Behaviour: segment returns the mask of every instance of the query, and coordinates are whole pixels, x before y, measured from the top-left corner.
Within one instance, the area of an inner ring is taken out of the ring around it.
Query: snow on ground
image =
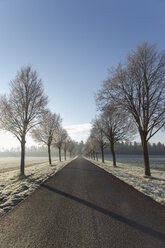
[[[9,210],[19,202],[24,199],[38,187],[43,182],[51,176],[53,176],[56,172],[60,170],[73,159],[67,159],[69,160],[63,162],[59,162],[55,161],[55,163],[51,166],[48,165],[48,162],[44,162],[43,158],[34,159],[33,163],[31,159],[31,164],[34,164],[33,166],[25,168],[25,172],[26,176],[25,178],[21,179],[18,177],[19,173],[19,169],[14,170],[0,173],[0,215],[2,215]],[[42,163],[40,163],[36,162],[37,160]],[[15,161],[14,158],[13,161]]]
[[[152,176],[153,177],[149,178],[144,177],[144,168],[143,168],[139,166],[131,166],[130,164],[122,163],[117,163],[117,167],[115,168],[114,169],[112,161],[106,161],[105,159],[105,163],[91,159],[87,159],[90,161],[112,174],[121,180],[131,185],[138,190],[154,199],[156,201],[162,204],[163,205],[165,205],[165,171],[161,171],[152,169],[151,172]]]
[[[20,165],[20,157],[0,157],[0,173],[3,172],[5,172],[13,170],[19,169]],[[48,158],[46,157],[26,157],[25,160],[26,167],[35,165],[47,162],[48,160]],[[59,158],[55,157],[52,157],[53,160],[57,160]]]

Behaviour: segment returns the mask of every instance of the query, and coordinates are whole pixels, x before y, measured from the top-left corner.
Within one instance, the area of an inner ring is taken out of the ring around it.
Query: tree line
[[[41,144],[42,145],[36,146],[35,145],[28,147],[26,147],[26,156],[35,157],[44,157],[48,156],[48,150],[46,146]],[[0,152],[0,156],[3,157],[19,157],[21,152],[21,151],[20,147],[15,148],[13,147],[9,149],[5,149],[3,148]],[[69,149],[67,149],[67,157],[71,157],[76,155],[77,154],[77,150],[78,144],[77,142],[73,141],[74,144],[74,148],[70,154]],[[59,157],[59,152],[57,147],[53,147],[52,145],[52,155],[58,157]],[[62,154],[63,158],[65,158],[64,153],[64,149],[62,149]]]
[[[137,154],[142,155],[142,148],[141,143],[135,142],[117,142],[115,146],[115,150],[116,154]],[[165,155],[165,145],[160,142],[156,143],[148,143],[148,149],[149,155]],[[105,154],[109,154],[111,152],[108,146],[107,146],[104,151]]]
[[[37,71],[33,70],[31,66],[27,66],[21,68],[17,73],[15,79],[10,82],[9,87],[10,92],[8,96],[4,95],[1,95],[0,100],[0,129],[5,130],[10,132],[19,140],[21,148],[20,176],[23,177],[25,174],[25,149],[26,139],[27,133],[30,133],[35,141],[36,141],[47,146],[48,155],[49,161],[49,165],[53,164],[52,163],[51,158],[51,147],[57,147],[59,152],[59,159],[61,162],[61,150],[64,149],[65,158],[66,160],[66,151],[70,151],[70,156],[74,151],[75,142],[70,138],[66,130],[62,126],[62,120],[59,114],[53,113],[47,108],[48,98],[44,92],[42,81],[39,77]]]
[[[149,141],[159,130],[163,130],[165,125],[165,51],[158,51],[155,45],[149,44],[148,42],[144,42],[137,47],[135,51],[131,51],[127,56],[124,64],[120,62],[117,66],[110,69],[108,74],[108,78],[104,81],[100,89],[96,95],[96,102],[99,112],[98,116],[92,121],[92,128],[90,136],[86,142],[85,153],[89,155],[92,153],[96,154],[101,151],[102,157],[102,162],[104,162],[104,150],[108,144],[113,158],[113,166],[116,167],[115,145],[119,142],[131,140],[136,133],[139,133],[141,141],[141,147],[144,160],[145,176],[151,176],[149,158]]]

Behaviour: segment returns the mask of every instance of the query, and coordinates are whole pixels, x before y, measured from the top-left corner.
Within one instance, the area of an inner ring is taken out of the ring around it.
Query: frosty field
[[[73,159],[68,159],[65,161],[59,162],[57,157],[52,157],[52,166],[48,166],[48,159],[45,157],[27,157],[26,162],[25,171],[26,177],[20,180],[18,176],[19,174],[19,168],[20,158],[0,158],[0,215],[4,214],[19,202],[28,196],[32,192],[44,181],[61,169]]]
[[[20,165],[20,157],[0,157],[0,173],[3,172],[10,171],[14,170],[19,169]],[[30,166],[36,165],[39,164],[48,162],[48,158],[46,157],[26,157],[25,160],[26,168]],[[56,161],[58,158],[56,157],[52,159]]]
[[[134,154],[116,154],[117,163],[120,162],[118,163],[130,164],[131,166],[142,167],[143,169],[143,157],[142,155]],[[150,163],[151,170],[152,169],[165,171],[165,155],[149,155]],[[111,154],[105,154],[105,159],[108,161],[112,161],[112,157]],[[99,158],[101,159],[101,157],[99,154]]]

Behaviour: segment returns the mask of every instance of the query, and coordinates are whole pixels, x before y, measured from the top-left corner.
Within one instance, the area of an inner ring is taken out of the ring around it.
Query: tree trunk
[[[61,147],[59,147],[59,160],[61,163]]]
[[[21,145],[21,158],[20,173],[21,178],[22,177],[26,174],[24,173],[25,161],[25,134],[22,138]]]
[[[98,162],[98,155],[96,151],[96,159]]]
[[[95,161],[95,152],[93,150],[93,157]]]
[[[51,151],[49,143],[48,146],[48,153],[49,161],[49,165],[51,165]]]
[[[64,155],[66,161],[66,149],[64,149]]]
[[[112,155],[113,161],[113,167],[116,167],[116,157],[114,149],[114,143],[110,143],[110,147]]]
[[[71,157],[71,150],[70,152],[70,159]]]
[[[101,147],[101,151],[102,159],[102,163],[104,163],[104,151],[103,147]]]
[[[141,136],[141,139],[143,152],[143,156],[145,169],[145,175],[147,176],[151,176],[150,169],[149,157],[148,152],[148,147],[147,142],[145,136],[144,138],[142,134]]]

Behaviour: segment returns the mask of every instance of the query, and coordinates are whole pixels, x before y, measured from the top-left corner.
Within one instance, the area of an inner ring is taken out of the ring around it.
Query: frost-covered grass
[[[141,154],[116,154],[116,156],[117,162],[126,164],[130,164],[132,166],[138,166],[144,168],[143,159],[143,155]],[[165,171],[165,155],[149,155],[150,165],[151,169],[155,169],[163,171]],[[112,155],[110,154],[105,154],[105,160],[109,161],[113,161]],[[101,156],[99,153],[99,158],[101,161]]]
[[[0,173],[3,172],[5,172],[18,169],[20,168],[20,157],[0,157]],[[48,162],[48,157],[26,157],[25,160],[26,168],[31,166],[39,164]],[[52,155],[52,162],[54,163],[58,161],[58,157],[53,157]]]
[[[74,159],[69,159],[66,161],[61,162],[55,161],[53,159],[53,163],[52,166],[48,166],[47,158],[45,163],[45,158],[29,158],[30,163],[31,167],[26,167],[25,171],[26,177],[21,179],[19,177],[19,169],[15,169],[10,171],[2,172],[0,174],[0,216],[9,210],[19,202],[24,199],[29,195],[43,182],[51,176],[52,176],[58,171],[71,161]],[[17,165],[15,158],[14,157],[13,162],[16,165],[12,167],[14,168],[18,168]],[[9,161],[12,161],[12,157],[11,160]]]
[[[153,177],[148,178],[144,177],[144,168],[137,166],[131,166],[131,164],[123,163],[117,163],[117,167],[115,168],[114,169],[112,161],[106,161],[105,159],[105,163],[91,159],[87,159],[90,161],[112,174],[118,178],[131,185],[138,190],[154,199],[156,201],[164,205],[165,205],[165,171],[161,171],[153,169],[151,170],[152,176]]]

